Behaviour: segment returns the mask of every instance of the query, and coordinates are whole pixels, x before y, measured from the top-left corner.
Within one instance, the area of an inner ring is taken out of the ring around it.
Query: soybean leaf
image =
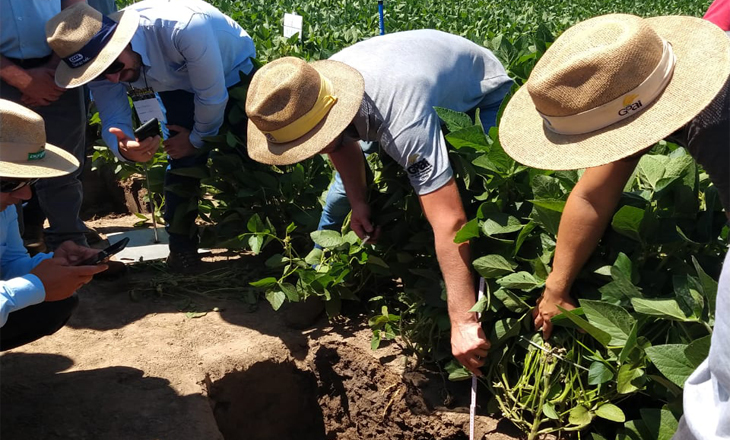
[[[527,304],[519,297],[509,290],[501,288],[494,292],[494,296],[501,301],[508,310],[519,313],[530,309],[530,306]]]
[[[337,247],[343,244],[344,240],[339,232],[330,230],[318,230],[310,233],[310,236],[315,243],[323,247],[329,249]]]
[[[640,410],[641,418],[648,431],[649,431],[653,439],[660,440],[671,440],[675,433],[678,427],[678,421],[669,410],[644,408]]]
[[[585,407],[581,405],[578,405],[570,410],[569,417],[569,423],[580,427],[582,426],[586,426],[591,423],[593,416],[591,412]]]
[[[252,286],[257,287],[266,287],[271,286],[277,283],[277,279],[273,277],[268,277],[252,282],[248,283]]]
[[[509,339],[518,335],[521,327],[521,320],[513,318],[506,318],[495,322],[493,328],[492,335],[490,335],[490,340],[492,344],[492,349],[495,349],[505,342]]]
[[[482,223],[482,229],[485,235],[489,236],[514,232],[521,230],[523,226],[517,218],[504,213],[489,213]]]
[[[547,402],[543,404],[542,410],[545,415],[550,419],[555,420],[559,420],[559,417],[557,413],[553,404],[549,402]]]
[[[315,265],[320,263],[321,261],[322,256],[323,252],[321,249],[315,248],[309,252],[305,258],[305,263],[309,264],[310,265]]]
[[[472,219],[463,226],[457,233],[454,239],[454,243],[461,243],[469,241],[470,239],[479,237],[480,231],[479,226],[478,219]]]
[[[266,292],[265,296],[275,311],[279,309],[283,303],[285,301],[286,297],[285,293],[279,290],[271,290]]]
[[[293,302],[299,302],[300,298],[299,294],[295,286],[289,283],[279,283],[279,287],[289,300]]]
[[[476,271],[484,278],[492,278],[513,272],[517,265],[516,263],[509,261],[500,255],[494,254],[490,255],[487,255],[474,260],[473,265]]]
[[[465,113],[459,112],[446,108],[435,106],[434,109],[439,117],[446,125],[450,132],[454,132],[466,128],[474,126],[471,118]]]
[[[626,417],[622,410],[618,406],[608,403],[606,403],[598,407],[596,411],[597,416],[608,420],[621,423],[625,422]]]
[[[632,272],[633,274],[632,263],[627,255],[620,251],[613,265],[624,277],[628,279],[633,281]],[[613,277],[616,278],[616,272],[611,271]]]
[[[445,136],[445,138],[453,147],[457,149],[465,147],[471,147],[478,150],[485,150],[488,144],[484,132],[482,128],[473,124],[472,126],[455,131],[453,131]]]
[[[692,256],[693,264],[697,272],[703,291],[704,297],[706,298],[709,310],[710,316],[714,316],[715,312],[715,307],[718,284],[712,277],[708,276],[694,256]]]
[[[697,290],[699,286],[697,282],[693,280],[687,275],[675,275],[672,279],[674,288],[674,292],[677,298],[678,304],[686,316],[701,317],[704,304],[702,296]]]
[[[655,299],[633,298],[631,300],[632,305],[637,313],[653,316],[663,317],[685,322],[693,320],[687,318],[686,316],[679,306],[676,300],[672,299]]]
[[[587,321],[581,318],[573,312],[565,309],[559,306],[557,306],[560,311],[569,318],[572,322],[585,331],[589,334],[605,347],[607,347],[611,338],[609,334],[599,329],[592,325]]]
[[[614,375],[612,371],[602,362],[598,361],[593,361],[590,366],[588,376],[588,384],[593,385],[598,385],[607,382],[612,379]]]
[[[642,241],[641,230],[641,224],[645,214],[645,210],[627,205],[620,208],[613,217],[611,224],[614,230],[620,234],[640,242]]]
[[[685,348],[684,353],[690,363],[696,368],[706,359],[709,353],[711,340],[711,334],[702,338],[697,339],[693,341]]]
[[[489,302],[487,296],[482,296],[469,311],[470,312],[481,313],[485,311]]]
[[[625,343],[619,355],[619,362],[624,363],[628,359],[630,354],[637,345],[638,321],[633,326]]]
[[[544,285],[544,281],[537,280],[532,274],[524,271],[521,271],[516,273],[507,275],[497,280],[497,283],[504,288],[510,288],[529,291],[541,286]]]
[[[472,374],[462,365],[456,360],[452,360],[444,367],[445,371],[449,373],[448,380],[455,381],[466,380],[471,378]]]
[[[611,337],[609,345],[616,346],[624,346],[629,338],[633,326],[635,325],[636,321],[626,310],[621,307],[600,301],[581,299],[579,302],[589,322],[599,329],[609,334]]]
[[[664,376],[678,386],[683,387],[685,381],[689,377],[696,367],[685,355],[686,344],[667,344],[657,346],[647,347],[645,350],[647,356],[651,361]]]
[[[520,232],[515,242],[514,248],[512,252],[513,256],[517,255],[519,250],[532,231],[534,230],[537,225],[534,221],[530,221]]]
[[[247,228],[249,232],[255,233],[260,232],[264,232],[265,227],[263,222],[258,214],[253,214],[255,215],[251,216],[247,223]]]
[[[639,379],[642,379],[645,373],[641,368],[634,367],[628,364],[623,364],[619,369],[617,377],[617,391],[621,394],[630,394],[638,390],[641,385]]]

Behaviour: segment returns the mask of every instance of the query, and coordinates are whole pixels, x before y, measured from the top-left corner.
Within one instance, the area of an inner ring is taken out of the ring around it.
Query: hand
[[[366,202],[361,204],[352,204],[352,211],[350,225],[351,229],[357,234],[359,238],[363,239],[367,236],[370,236],[369,243],[376,243],[380,235],[381,231],[380,226],[374,227],[370,220],[370,216],[371,212],[370,207]]]
[[[67,261],[59,256],[41,261],[30,273],[38,277],[45,287],[45,301],[59,301],[69,297],[84,284],[88,283],[92,279],[94,274],[101,272],[107,269],[107,265],[103,264],[92,266],[69,266]]]
[[[190,130],[180,126],[174,125],[167,125],[167,128],[171,131],[175,131],[178,133],[163,142],[164,149],[171,158],[175,159],[179,159],[190,156],[196,153],[197,149],[191,143],[189,138],[190,134]]]
[[[54,258],[62,258],[70,265],[74,265],[89,258],[96,256],[99,252],[99,250],[90,248],[88,247],[80,246],[71,241],[65,241],[54,251]]]
[[[552,317],[561,313],[557,306],[567,310],[572,310],[576,308],[576,304],[568,294],[553,293],[546,289],[538,300],[536,307],[533,310],[534,325],[536,330],[542,330],[545,341],[550,338],[553,327],[551,320]]]
[[[160,137],[158,136],[147,138],[141,141],[137,140],[138,139],[133,140],[126,135],[121,129],[112,126],[108,131],[117,137],[119,152],[125,159],[136,162],[146,162],[152,159],[160,144]]]
[[[20,82],[15,84],[16,88],[22,93],[21,101],[25,106],[34,107],[46,106],[55,101],[65,92],[65,89],[57,86],[55,82],[55,70],[47,67],[37,67],[39,68],[26,69],[27,76]]]
[[[452,322],[451,327],[451,340],[452,352],[459,362],[463,365],[476,376],[480,377],[482,374],[479,368],[483,366],[487,355],[491,345],[485,335],[480,323],[476,321],[458,324]]]

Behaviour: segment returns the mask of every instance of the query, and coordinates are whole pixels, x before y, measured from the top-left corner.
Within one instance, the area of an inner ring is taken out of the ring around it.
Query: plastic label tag
[[[302,41],[303,17],[295,13],[284,13],[284,20],[283,35],[285,38],[289,38],[294,35],[298,33],[299,35],[299,40]]]

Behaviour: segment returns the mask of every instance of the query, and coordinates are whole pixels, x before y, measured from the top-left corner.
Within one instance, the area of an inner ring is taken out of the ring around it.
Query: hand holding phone
[[[125,248],[129,241],[129,237],[125,237],[112,245],[101,251],[95,256],[82,261],[76,264],[76,266],[95,265],[105,262],[113,255],[116,254]]]
[[[141,141],[150,137],[159,136],[160,134],[160,128],[159,123],[157,118],[153,118],[148,121],[136,129],[134,133],[136,138]]]

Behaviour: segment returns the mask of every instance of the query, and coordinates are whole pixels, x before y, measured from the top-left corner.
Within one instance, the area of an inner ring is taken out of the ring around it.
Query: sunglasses
[[[125,64],[119,60],[115,60],[111,65],[104,70],[101,74],[97,76],[96,80],[104,79],[105,76],[115,74],[123,70],[125,66]]]
[[[0,192],[5,193],[11,193],[19,190],[27,186],[35,184],[39,180],[37,177],[32,179],[20,179],[4,180],[0,181]]]

